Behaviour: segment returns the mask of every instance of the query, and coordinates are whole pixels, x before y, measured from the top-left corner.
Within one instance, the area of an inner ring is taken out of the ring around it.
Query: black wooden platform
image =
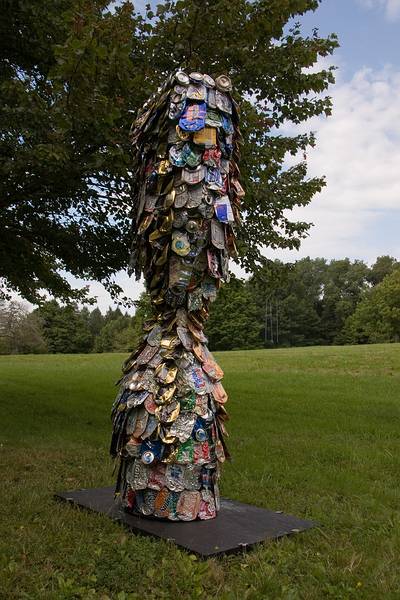
[[[114,487],[83,489],[59,493],[54,496],[59,500],[106,515],[124,525],[133,532],[150,535],[160,538],[171,540],[179,546],[204,558],[222,554],[237,552],[264,541],[303,531],[313,527],[316,523],[285,514],[227,499],[221,499],[221,509],[215,519],[203,521],[181,522],[162,521],[128,514],[114,500],[113,493]]]

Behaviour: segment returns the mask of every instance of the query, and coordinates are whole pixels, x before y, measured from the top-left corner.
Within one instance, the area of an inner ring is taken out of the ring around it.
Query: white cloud
[[[334,103],[333,116],[327,119],[316,118],[304,125],[304,130],[313,129],[317,135],[317,147],[309,152],[308,162],[310,175],[326,174],[327,186],[309,206],[294,211],[293,216],[300,219],[315,222],[309,236],[302,244],[300,252],[276,252],[267,254],[290,260],[309,255],[334,258],[347,256],[371,261],[380,254],[400,255],[400,237],[397,232],[400,226],[400,110],[400,72],[389,67],[379,72],[368,69],[359,70],[349,82],[338,82],[332,93]]]
[[[397,20],[400,16],[400,0],[357,0],[358,4],[368,9],[377,9],[384,10],[386,17],[390,20]]]

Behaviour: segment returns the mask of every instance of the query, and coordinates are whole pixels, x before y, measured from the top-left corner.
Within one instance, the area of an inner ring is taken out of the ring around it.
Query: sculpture
[[[130,268],[139,277],[143,272],[154,310],[154,318],[145,324],[143,344],[125,362],[118,395],[112,408],[113,432],[110,453],[120,459],[116,490],[126,510],[148,516],[184,521],[215,518],[219,507],[218,481],[220,464],[229,456],[224,440],[227,396],[221,383],[223,373],[208,350],[203,327],[221,282],[229,280],[228,259],[236,254],[234,224],[240,223],[239,208],[244,192],[239,182],[239,147],[238,108],[231,94],[231,80],[223,74],[214,80],[208,75],[179,71],[169,77],[139,113],[133,126],[134,164],[133,245]]]

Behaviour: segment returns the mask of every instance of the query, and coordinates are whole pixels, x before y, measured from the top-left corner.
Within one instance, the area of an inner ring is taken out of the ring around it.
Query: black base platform
[[[276,539],[286,535],[303,531],[313,527],[316,523],[285,514],[226,499],[221,499],[221,509],[215,519],[203,521],[181,522],[161,521],[144,517],[130,515],[123,510],[113,496],[114,488],[109,486],[104,488],[82,489],[56,494],[56,498],[80,507],[104,514],[121,523],[135,533],[147,534],[172,541],[179,546],[204,558],[222,554],[237,552],[269,539]]]

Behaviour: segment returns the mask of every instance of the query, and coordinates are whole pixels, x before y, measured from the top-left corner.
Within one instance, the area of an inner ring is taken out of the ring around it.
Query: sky
[[[316,131],[317,147],[308,153],[309,176],[325,174],[328,185],[308,206],[294,211],[291,216],[314,223],[309,236],[303,243],[299,251],[267,251],[268,258],[292,261],[308,256],[313,257],[363,259],[371,264],[378,255],[387,254],[400,258],[400,40],[398,33],[400,24],[400,0],[323,0],[318,10],[299,19],[304,34],[308,34],[317,26],[321,35],[337,32],[341,46],[327,63],[337,65],[336,82],[329,92],[333,99],[333,115],[328,118],[315,118],[300,126],[300,131]],[[130,298],[136,299],[144,288],[122,272],[116,279]],[[91,293],[97,296],[99,308],[104,312],[113,302],[100,284],[94,282],[90,287]],[[83,283],[72,279],[78,286]]]

